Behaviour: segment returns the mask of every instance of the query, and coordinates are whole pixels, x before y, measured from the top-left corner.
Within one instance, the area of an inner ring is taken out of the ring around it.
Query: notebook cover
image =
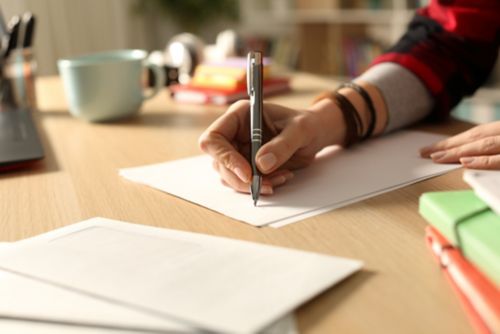
[[[472,190],[464,191],[440,192],[425,193],[420,198],[419,208],[420,214],[448,240],[456,247],[458,242],[455,233],[455,223],[460,222],[457,226],[457,231],[461,243],[460,247],[464,256],[469,260],[498,287],[500,287],[500,217],[490,210],[487,205],[476,196]]]
[[[500,333],[500,290],[495,287],[486,277],[461,255],[461,253],[455,248],[432,226],[426,227],[426,242],[438,262],[444,270],[446,276],[460,297],[468,315],[474,326],[478,332],[483,332],[486,327],[488,333]]]
[[[473,188],[476,195],[482,200],[489,205],[492,210],[498,215],[500,215],[500,170],[466,170],[463,174],[463,180],[469,184]]]

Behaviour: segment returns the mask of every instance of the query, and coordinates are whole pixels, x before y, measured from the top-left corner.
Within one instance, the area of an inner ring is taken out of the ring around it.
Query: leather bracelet
[[[337,105],[341,111],[343,116],[346,123],[346,134],[344,142],[344,146],[348,147],[360,141],[363,135],[363,123],[361,120],[361,118],[349,99],[337,91],[333,92],[334,101]]]
[[[341,94],[336,91],[324,91],[314,99],[313,104],[319,101],[324,99],[328,99],[334,102],[340,110],[342,114],[346,127],[346,132],[345,134],[343,146],[347,148],[353,144],[358,142],[361,140],[363,132],[361,119],[355,108],[349,100]]]
[[[370,96],[363,87],[353,82],[349,82],[341,84],[337,90],[339,90],[342,88],[350,88],[356,91],[364,100],[368,108],[370,116],[370,121],[366,132],[360,140],[365,140],[370,137],[371,137],[375,128],[377,120],[377,117],[373,102]]]
[[[362,137],[363,132],[361,119],[355,108],[349,100],[339,92],[335,91],[333,94],[333,100],[337,105],[341,111],[346,125],[346,134],[344,140],[344,147],[348,147],[360,141]]]

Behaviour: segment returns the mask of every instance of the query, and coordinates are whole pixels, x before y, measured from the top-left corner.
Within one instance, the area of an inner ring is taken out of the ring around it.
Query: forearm
[[[497,57],[500,40],[500,1],[496,0],[479,1],[475,0],[451,1],[443,1],[431,0],[429,5],[418,10],[401,39],[385,53],[374,60],[374,64],[398,64],[411,72],[423,83],[433,100],[431,117],[441,119],[447,117],[452,108],[465,96],[473,94],[486,80],[493,67]]]
[[[409,126],[423,119],[430,114],[434,103],[433,99],[426,87],[419,78],[415,76],[412,72],[397,64],[393,63],[384,63],[374,66],[368,70],[355,80],[355,82],[362,82],[371,87],[378,92],[382,99],[380,110],[381,114],[387,113],[387,124],[383,131],[387,133],[402,128]]]
[[[333,145],[345,145],[346,135],[347,130],[345,118],[338,104],[331,98],[321,98],[309,108],[309,111],[315,114],[319,137],[324,146]],[[378,89],[373,85],[367,82],[358,82],[357,84],[363,88],[368,94],[372,100],[376,115],[374,120],[373,120],[365,100],[361,95],[351,88],[343,88],[339,90],[339,93],[346,97],[353,106],[360,117],[363,129],[368,129],[370,122],[374,121],[374,130],[371,136],[375,136],[383,133],[387,123],[388,117],[386,105],[384,98]]]

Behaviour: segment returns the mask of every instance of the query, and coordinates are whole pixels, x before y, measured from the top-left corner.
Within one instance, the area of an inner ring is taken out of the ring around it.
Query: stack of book
[[[222,63],[206,63],[198,65],[190,84],[181,85],[181,84],[170,86],[170,90],[172,97],[175,101],[184,103],[203,104],[226,105],[248,97],[246,81],[246,58],[234,58],[229,59]],[[285,92],[290,90],[290,86],[289,79],[284,77],[276,77],[271,75],[271,66],[269,61],[265,59],[263,74],[264,79],[263,84],[263,90],[264,96]]]
[[[426,193],[421,196],[419,205],[421,214],[430,224],[426,230],[426,240],[428,245],[458,296],[477,332],[482,333],[500,333],[500,216],[491,209],[485,201],[480,198],[481,192],[470,190]],[[500,171],[498,175],[500,181]]]

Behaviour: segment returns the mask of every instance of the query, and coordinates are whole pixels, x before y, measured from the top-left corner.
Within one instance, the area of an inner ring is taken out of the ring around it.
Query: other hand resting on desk
[[[422,149],[420,154],[424,157],[429,157],[438,163],[455,163],[460,162],[465,168],[480,169],[500,169],[500,121],[479,125],[469,130]]]

